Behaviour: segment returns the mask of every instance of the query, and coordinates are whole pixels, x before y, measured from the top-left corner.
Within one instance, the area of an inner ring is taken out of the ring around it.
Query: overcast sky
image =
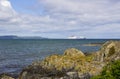
[[[3,35],[9,35],[28,36],[39,36],[53,38],[66,38],[69,36],[73,35],[78,36],[78,37],[83,36],[87,38],[120,38],[120,0],[0,0],[0,36]]]

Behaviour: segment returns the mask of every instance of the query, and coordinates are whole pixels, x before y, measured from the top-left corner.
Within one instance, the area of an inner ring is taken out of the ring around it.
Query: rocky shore
[[[102,46],[104,44],[102,43],[91,43],[87,44],[83,44],[83,46]]]
[[[74,48],[66,49],[62,56],[57,54],[53,55],[47,57],[41,61],[38,61],[34,62],[30,65],[22,70],[23,71],[19,74],[18,78],[14,78],[11,76],[7,74],[2,74],[0,75],[0,79],[88,79],[92,78],[92,77],[100,74],[103,69],[103,67],[107,65],[109,63],[118,60],[120,60],[120,41],[109,41],[102,45],[100,50],[95,52],[88,55],[86,55],[81,51]]]

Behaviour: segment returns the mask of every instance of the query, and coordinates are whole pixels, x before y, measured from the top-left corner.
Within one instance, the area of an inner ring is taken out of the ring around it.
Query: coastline
[[[67,49],[64,53],[63,55],[55,54],[56,55],[51,55],[47,57],[41,61],[37,61],[32,63],[31,65],[24,68],[20,74],[19,73],[18,79],[50,79],[77,79],[81,78],[90,79],[92,76],[100,74],[100,71],[101,73],[103,67],[108,63],[112,61],[115,61],[120,59],[120,49],[119,51],[120,45],[120,41],[109,41],[102,45],[102,46],[100,50],[90,54],[86,56],[83,52],[74,48]],[[9,77],[11,76],[7,74],[1,74],[2,77],[8,76]],[[10,79],[15,79],[11,77]],[[5,79],[7,78],[2,78]]]
[[[90,43],[88,44],[83,44],[83,46],[101,46],[105,43]]]

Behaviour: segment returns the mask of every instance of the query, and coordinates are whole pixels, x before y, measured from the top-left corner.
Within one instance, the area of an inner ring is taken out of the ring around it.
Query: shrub
[[[100,75],[96,76],[90,79],[120,79],[120,60],[116,60],[118,61],[115,61],[109,64],[103,68],[103,70]]]

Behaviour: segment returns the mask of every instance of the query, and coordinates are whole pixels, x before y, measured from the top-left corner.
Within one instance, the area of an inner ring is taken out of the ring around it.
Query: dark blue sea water
[[[100,49],[100,46],[84,46],[84,44],[95,43],[103,43],[109,40],[110,39],[88,39],[80,40],[76,39],[76,40],[58,39],[47,39],[37,40],[27,39],[29,40],[21,39],[17,39],[15,40],[0,40],[0,73],[12,73],[10,74],[18,73],[26,66],[31,64],[33,61],[40,60],[49,55],[54,54],[63,54],[64,50],[68,48],[76,48],[84,52],[92,52],[97,50]]]

